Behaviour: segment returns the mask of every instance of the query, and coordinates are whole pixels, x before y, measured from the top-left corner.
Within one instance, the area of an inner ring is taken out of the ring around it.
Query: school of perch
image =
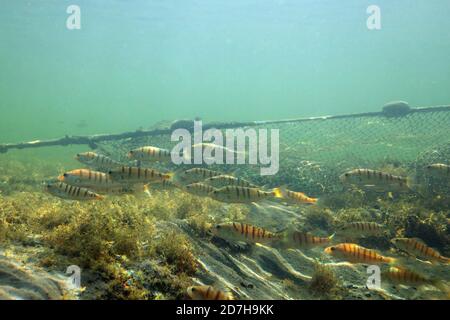
[[[78,153],[75,158],[88,167],[66,172],[53,181],[46,183],[46,190],[53,195],[68,200],[100,200],[109,194],[142,193],[150,195],[149,186],[157,188],[177,188],[200,197],[208,197],[221,202],[251,204],[257,202],[275,201],[291,205],[316,205],[319,200],[300,192],[289,190],[283,186],[268,190],[241,178],[200,167],[174,172],[163,172],[147,167],[147,164],[171,162],[171,151],[153,146],[145,146],[129,151],[128,157],[136,166],[125,165],[106,156],[92,152]],[[228,222],[215,225],[210,231],[212,235],[230,241],[240,241],[252,244],[257,243],[280,249],[294,248],[299,249],[306,249],[314,247],[325,247],[324,252],[339,260],[355,264],[388,265],[382,276],[395,284],[420,285],[430,285],[448,294],[448,286],[445,281],[429,278],[404,265],[404,258],[385,256],[374,250],[352,243],[352,239],[386,234],[384,226],[375,222],[356,221],[342,225],[332,236],[321,237],[291,229],[284,230],[280,232],[273,232],[257,226],[238,222]],[[409,178],[369,169],[358,168],[344,173],[340,177],[342,184],[391,194],[395,192],[417,192],[417,186]],[[449,265],[450,259],[441,255],[438,251],[426,245],[420,238],[394,238],[390,241],[400,250],[407,253],[411,259],[424,263]],[[228,289],[208,285],[190,286],[186,293],[191,299],[216,300],[226,300],[234,298]],[[450,165],[436,163],[426,166],[427,175],[444,179],[450,179]]]

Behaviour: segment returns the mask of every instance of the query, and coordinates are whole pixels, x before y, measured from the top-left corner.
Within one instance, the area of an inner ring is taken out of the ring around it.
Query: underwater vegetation
[[[220,205],[214,201],[200,198],[178,191],[152,190],[152,197],[125,195],[94,202],[72,202],[61,200],[43,192],[39,184],[31,185],[20,191],[22,185],[14,184],[4,184],[0,198],[0,247],[11,245],[33,246],[41,248],[33,258],[38,265],[64,273],[68,265],[78,265],[83,271],[83,286],[87,289],[80,293],[80,298],[113,299],[155,299],[182,298],[188,286],[193,284],[190,279],[197,270],[196,258],[189,243],[184,235],[171,230],[158,231],[158,222],[176,219],[186,220],[197,233],[204,236],[214,221],[210,213],[216,211]],[[13,166],[16,181],[22,181],[18,171],[29,177],[30,171],[35,170],[37,179],[42,177],[37,173],[42,169],[36,166],[31,170],[25,166]],[[225,216],[234,219],[243,216],[245,209],[235,205]],[[134,272],[134,268],[140,269]]]
[[[314,297],[324,299],[342,299],[345,293],[346,289],[343,287],[342,282],[336,275],[334,270],[330,267],[319,263],[314,264],[314,273],[308,289]]]
[[[20,256],[31,264],[48,271],[63,274],[69,265],[78,265],[82,271],[82,288],[72,293],[60,292],[60,298],[98,299],[186,299],[188,288],[212,285],[214,289],[223,288],[231,290],[234,297],[243,299],[266,298],[357,299],[384,299],[392,296],[364,292],[364,286],[351,285],[364,271],[357,277],[349,270],[334,266],[323,252],[323,248],[304,248],[284,251],[258,245],[245,240],[250,237],[261,239],[273,234],[276,238],[291,227],[297,229],[296,238],[300,245],[321,238],[336,242],[350,242],[394,256],[411,259],[391,242],[391,238],[419,238],[445,256],[450,256],[449,210],[445,205],[449,194],[441,193],[437,199],[410,192],[379,192],[356,185],[348,187],[341,185],[337,170],[327,174],[333,182],[332,188],[320,183],[314,183],[319,199],[311,201],[296,187],[297,193],[287,193],[285,188],[300,175],[303,182],[312,181],[327,169],[304,163],[302,171],[294,176],[279,176],[280,188],[266,195],[274,196],[272,204],[231,203],[189,193],[182,188],[151,183],[146,191],[121,194],[107,194],[102,201],[66,201],[43,191],[43,181],[49,181],[58,174],[67,171],[66,165],[50,166],[46,163],[32,163],[5,160],[1,163],[0,206],[0,249],[8,248],[10,256]],[[399,177],[409,177],[414,168],[387,160],[378,167],[384,178],[403,184]],[[211,231],[216,225],[233,225],[246,244],[242,246],[229,239],[218,237]],[[383,232],[358,236],[341,233],[343,227],[359,221],[356,227],[366,231],[376,224],[383,227]],[[239,177],[257,184],[259,178],[253,176],[251,170],[239,169]],[[241,195],[245,188],[235,186],[230,188],[234,197]],[[204,169],[191,171],[197,175],[218,174]],[[435,273],[448,282],[448,274],[445,270]],[[252,196],[252,201],[262,196],[254,189]],[[419,298],[428,298],[430,293],[420,293]],[[367,175],[374,175],[375,171],[362,171]],[[435,276],[433,267],[426,274]],[[244,180],[228,179],[234,184]],[[275,281],[260,281],[266,277]],[[214,287],[215,282],[221,282],[220,287]],[[306,233],[317,236],[307,238]],[[278,193],[282,194],[280,199],[275,198]],[[265,190],[271,190],[266,183]]]

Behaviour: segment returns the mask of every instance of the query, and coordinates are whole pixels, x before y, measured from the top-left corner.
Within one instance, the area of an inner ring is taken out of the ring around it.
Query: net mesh
[[[267,124],[262,122],[240,128],[245,129],[279,129],[279,172],[272,176],[260,176],[260,165],[231,165],[211,165],[211,169],[227,172],[231,172],[261,185],[271,186],[287,185],[298,191],[304,191],[316,195],[336,191],[337,179],[342,172],[355,168],[363,168],[380,169],[388,167],[396,168],[401,167],[408,171],[421,172],[414,169],[420,165],[437,162],[448,163],[450,156],[450,109],[427,112],[417,112],[399,117],[388,117],[382,114],[376,115],[356,115],[343,118],[317,119],[306,121],[293,120],[289,122]],[[101,151],[123,161],[128,150],[141,146],[150,145],[170,149],[178,142],[172,142],[169,133],[151,136],[101,143],[99,147]],[[168,167],[168,171],[176,169]]]

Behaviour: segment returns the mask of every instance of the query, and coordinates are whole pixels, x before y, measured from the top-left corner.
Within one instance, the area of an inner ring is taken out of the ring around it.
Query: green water
[[[390,242],[394,235],[420,239],[446,256],[450,256],[448,167],[439,165],[436,178],[430,164],[449,164],[450,107],[392,117],[387,114],[312,121],[256,124],[251,129],[279,129],[281,141],[269,144],[280,149],[276,175],[260,176],[260,166],[213,166],[207,167],[258,184],[256,206],[249,201],[251,189],[219,189],[199,197],[188,193],[190,180],[177,179],[188,172],[162,161],[147,163],[126,158],[134,148],[151,145],[167,149],[173,148],[168,134],[142,138],[99,143],[94,151],[134,168],[98,168],[94,162],[82,164],[73,158],[76,153],[90,150],[86,144],[18,150],[0,153],[0,269],[10,260],[24,261],[27,267],[42,266],[49,275],[31,270],[32,276],[12,268],[34,292],[34,283],[51,283],[50,273],[64,274],[67,265],[82,265],[85,290],[78,299],[184,299],[190,285],[200,282],[238,288],[238,299],[387,299],[366,291],[366,264],[347,270],[321,248],[300,248],[304,243],[293,244],[294,252],[282,247],[253,246],[247,224],[265,229],[250,228],[253,240],[267,231],[292,239],[290,231],[308,231],[334,245],[348,240],[379,251],[448,284],[450,277],[447,264],[425,265],[416,259],[409,259]],[[378,111],[389,101],[405,100],[413,107],[450,105],[450,1],[446,0],[345,0],[134,0],[3,0],[0,6],[0,144],[77,135],[116,133],[166,126],[174,120],[200,118],[207,122],[269,120]],[[383,223],[386,234],[349,240],[341,235],[340,225],[351,221]],[[409,287],[396,288],[383,278],[383,285],[392,299],[448,299],[447,292],[413,290]],[[229,226],[249,240],[243,250],[223,234],[210,235],[214,224],[233,221]],[[68,171],[85,166],[105,173],[78,171],[94,183],[85,191],[66,179]],[[70,30],[66,26],[69,5],[78,5],[81,10],[81,30]],[[151,168],[172,175],[169,184],[150,183],[148,191],[141,190],[142,177],[160,177]],[[381,10],[381,30],[369,30],[367,8],[376,4]],[[317,274],[323,283],[335,283],[324,293],[310,284]],[[104,201],[80,201],[92,191],[101,193]],[[101,184],[108,179],[125,190],[105,190]],[[317,261],[336,273],[343,282],[316,267]],[[0,298],[11,281],[0,274]],[[213,184],[205,177],[216,173],[203,170],[198,181]],[[297,200],[285,194],[287,189],[297,192]],[[356,183],[347,182],[347,176],[356,175]],[[375,184],[357,185],[366,178]],[[52,183],[58,178],[68,184]]]
[[[381,10],[381,30],[368,30],[366,9],[373,1],[328,1],[238,0],[134,1],[132,5],[125,1],[16,1],[3,1],[0,13],[1,66],[0,79],[0,143],[59,137],[66,134],[93,134],[146,128],[161,120],[200,117],[205,120],[250,120],[275,119],[378,110],[386,101],[404,99],[414,106],[445,104],[450,101],[450,32],[450,4],[447,0],[423,1],[375,1]],[[67,8],[72,3],[81,7],[81,30],[66,29]]]

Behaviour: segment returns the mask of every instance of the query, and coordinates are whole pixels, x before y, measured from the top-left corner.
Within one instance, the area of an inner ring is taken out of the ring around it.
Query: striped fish
[[[80,162],[94,168],[110,169],[118,167],[122,166],[121,165],[120,163],[106,156],[102,155],[92,152],[85,152],[83,153],[78,153],[75,158]]]
[[[280,198],[288,202],[294,203],[297,204],[316,204],[318,200],[317,198],[312,198],[307,196],[305,193],[292,191],[284,187],[274,188],[275,196],[278,198]]]
[[[86,188],[72,186],[63,182],[56,182],[54,183],[49,183],[46,185],[46,189],[49,193],[53,195],[64,199],[75,200],[100,200],[104,198],[98,194],[93,192]]]
[[[211,177],[204,180],[204,183],[206,183],[216,188],[218,188],[223,187],[228,185],[233,186],[237,186],[255,188],[259,187],[243,179],[234,177],[235,176],[221,174],[221,175]]]
[[[436,262],[449,263],[450,259],[441,255],[438,251],[426,245],[421,239],[415,238],[393,238],[392,241],[396,247],[409,253],[417,257],[431,261]]]
[[[193,168],[179,172],[175,174],[175,179],[181,182],[182,183],[191,183],[203,181],[208,178],[214,177],[215,176],[222,175],[222,173],[220,172],[215,171],[203,168]]]
[[[439,279],[434,278],[430,278],[426,276],[411,270],[407,269],[403,267],[390,267],[388,270],[381,273],[381,279],[387,279],[391,282],[395,284],[401,284],[405,285],[416,286],[430,285],[440,290],[446,294],[448,300],[448,296],[449,290],[448,285],[443,281]]]
[[[156,161],[167,162],[171,161],[171,151],[169,150],[156,147],[152,146],[146,146],[138,148],[132,150],[128,152],[128,158],[133,160],[148,161]]]
[[[185,186],[185,190],[189,193],[200,196],[207,196],[212,192],[216,190],[216,188],[204,183],[199,182],[197,183],[193,183]]]
[[[432,164],[427,166],[426,169],[428,174],[439,178],[450,178],[450,165],[442,164],[438,163],[436,164]]]
[[[403,267],[390,267],[387,271],[381,272],[382,279],[387,279],[392,282],[397,284],[418,285],[431,284],[434,282],[425,276]]]
[[[396,191],[410,191],[409,181],[406,177],[398,176],[383,172],[369,169],[355,169],[341,175],[340,179],[343,183],[348,184],[355,185],[371,189],[378,191],[387,191],[391,190]]]
[[[142,183],[159,181],[168,180],[171,178],[172,174],[168,173],[162,173],[153,169],[137,167],[125,166],[120,167],[120,168],[109,171],[109,175],[110,175],[113,181],[123,183]]]
[[[350,222],[352,223],[347,223],[341,226],[338,230],[338,234],[348,236],[350,237],[355,236],[357,237],[362,236],[378,236],[383,235],[385,230],[383,225],[373,222]]]
[[[249,243],[260,243],[271,244],[282,239],[282,234],[270,232],[260,227],[255,226],[239,222],[229,222],[215,225],[211,230],[212,234],[218,237],[226,240],[235,241],[241,241]]]
[[[315,236],[309,233],[297,231],[293,230],[295,231],[290,231],[286,232],[285,240],[284,238],[283,243],[284,245],[290,248],[307,248],[318,247],[322,246],[329,245],[333,238],[334,234],[328,237],[321,237]]]
[[[193,300],[233,300],[233,296],[228,292],[224,290],[217,289],[211,286],[207,285],[203,285],[201,286],[194,286],[188,287],[187,292],[188,296]]]
[[[275,196],[275,192],[269,192],[263,191],[257,188],[253,188],[234,186],[226,186],[219,189],[213,191],[208,195],[212,198],[218,201],[229,203],[251,203],[266,200],[271,198]]]
[[[69,171],[59,176],[58,179],[60,181],[71,185],[80,187],[91,188],[98,190],[114,189],[112,188],[116,187],[121,187],[112,180],[109,174],[97,171],[86,169],[77,169],[75,170]]]
[[[374,264],[391,263],[395,262],[395,258],[387,257],[383,256],[373,250],[365,248],[356,244],[350,243],[341,243],[325,248],[324,252],[334,257],[354,263],[367,263]]]

